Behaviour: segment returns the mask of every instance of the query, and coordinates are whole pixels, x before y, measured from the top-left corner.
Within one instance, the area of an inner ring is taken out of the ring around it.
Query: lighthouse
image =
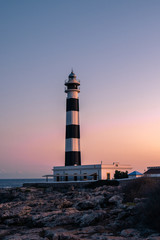
[[[80,139],[80,134],[79,111],[79,99],[78,95],[80,92],[80,83],[77,79],[73,69],[65,82],[65,93],[67,94],[66,105],[66,124],[65,147],[65,166],[53,166],[53,178],[55,182],[59,182],[63,183],[68,181],[71,182],[77,182],[77,185],[81,181],[86,181],[84,182],[110,179],[114,179],[114,175],[116,170],[124,171],[128,171],[131,169],[130,165],[119,165],[119,162],[113,162],[113,164],[102,164],[102,160],[100,164],[85,165],[85,164],[81,165]],[[86,159],[82,161],[86,164]],[[45,175],[46,178],[51,175]]]
[[[66,128],[65,149],[65,166],[72,166],[81,165],[80,141],[80,134],[79,113],[79,99],[78,94],[80,91],[80,83],[76,78],[76,76],[72,69],[67,81],[65,81],[65,93],[67,93],[66,106]]]

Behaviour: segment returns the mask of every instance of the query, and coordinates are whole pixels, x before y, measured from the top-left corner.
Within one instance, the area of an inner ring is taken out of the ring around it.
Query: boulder
[[[121,231],[120,235],[123,237],[128,237],[126,238],[133,237],[139,237],[140,235],[139,231],[137,231],[137,230],[133,228],[128,228],[130,229],[125,229]]]
[[[59,240],[59,236],[58,235],[55,231],[51,230],[46,230],[44,234],[44,237],[48,238],[46,239]]]
[[[148,240],[160,240],[160,235],[158,234],[154,234],[150,235],[147,239]]]
[[[73,203],[72,202],[67,200],[68,199],[64,199],[61,204],[61,208],[68,208],[72,207]]]
[[[0,230],[0,239],[4,239],[2,238],[10,234],[11,231],[8,229],[3,229],[5,230]]]
[[[45,237],[46,239],[53,240],[79,240],[79,239],[76,235],[76,237],[72,234],[68,232],[64,232],[62,229],[62,232],[55,230],[45,230],[47,231],[42,231],[44,232],[39,235],[43,236],[43,238]]]
[[[79,220],[79,223],[80,227],[88,226],[98,223],[99,221],[103,221],[104,217],[105,219],[106,213],[106,212],[102,210],[98,210],[100,211],[93,211],[89,213],[87,213],[83,215],[82,216]]]
[[[90,201],[86,200],[88,201],[82,201],[78,203],[77,202],[76,208],[81,211],[84,210],[93,209],[95,206],[96,205],[94,201]]]
[[[110,198],[109,198],[108,202],[112,204],[116,204],[117,205],[122,203],[123,198],[119,195],[114,195]]]

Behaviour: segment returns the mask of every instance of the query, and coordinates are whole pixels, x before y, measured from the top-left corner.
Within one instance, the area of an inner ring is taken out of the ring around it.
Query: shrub
[[[124,202],[133,202],[135,198],[146,198],[146,200],[145,201],[141,201],[140,204],[137,205],[136,210],[136,214],[135,218],[137,218],[137,224],[140,224],[148,227],[158,231],[160,232],[160,181],[159,180],[154,178],[142,177],[142,178],[131,180],[128,182],[123,186],[122,185],[122,190],[124,194]]]
[[[144,205],[143,212],[141,208],[141,211],[143,223],[147,225],[147,226],[156,230],[160,232],[160,185],[159,187],[157,186],[156,188],[152,190],[145,204]]]
[[[152,190],[156,188],[158,183],[156,180],[157,179],[145,177],[141,177],[141,178],[130,180],[126,182],[124,186],[122,186],[122,190],[124,194],[124,202],[131,202],[135,199],[133,198],[144,198],[149,196]]]
[[[116,170],[114,176],[115,179],[119,179],[128,178],[128,171],[124,172]]]

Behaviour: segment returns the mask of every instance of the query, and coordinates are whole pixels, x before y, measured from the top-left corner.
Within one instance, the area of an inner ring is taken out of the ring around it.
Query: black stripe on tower
[[[66,139],[69,138],[80,138],[80,126],[78,125],[67,125],[66,128]]]
[[[72,166],[76,164],[77,165],[81,165],[81,155],[80,151],[75,152],[77,151],[72,151],[70,152],[65,152],[65,166]]]
[[[69,98],[68,100],[67,98],[66,111],[79,111],[79,99],[73,98]]]

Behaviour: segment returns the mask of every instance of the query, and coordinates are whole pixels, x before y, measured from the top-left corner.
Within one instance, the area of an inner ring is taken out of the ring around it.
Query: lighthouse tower
[[[54,181],[63,183],[65,181],[71,181],[69,182],[76,181],[78,185],[80,181],[93,181],[109,179],[114,179],[114,175],[116,170],[125,171],[129,171],[132,167],[129,165],[119,165],[118,161],[111,164],[102,164],[81,165],[80,141],[80,135],[79,112],[79,101],[78,94],[80,91],[79,87],[80,83],[76,78],[76,76],[72,70],[68,78],[65,82],[65,93],[67,94],[66,105],[66,128],[65,151],[65,166],[53,166],[53,175]],[[52,175],[44,175],[47,177]]]
[[[81,82],[77,81],[76,76],[72,69],[72,71],[68,77],[68,81],[64,82],[66,87],[65,92],[67,93],[66,106],[66,130],[65,149],[65,166],[68,166],[81,165],[80,141],[80,134],[79,115],[79,101],[78,94],[80,91],[79,87],[80,83]]]

